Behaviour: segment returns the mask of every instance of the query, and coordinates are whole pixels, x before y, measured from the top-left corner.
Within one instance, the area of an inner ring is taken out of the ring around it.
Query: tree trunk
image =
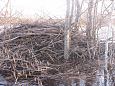
[[[74,0],[72,0],[72,8],[70,4],[71,4],[71,0],[67,0],[67,4],[66,17],[65,23],[64,36],[64,58],[67,60],[69,57],[70,43],[70,39],[71,39],[70,35],[71,31],[71,24],[73,16],[74,4]]]
[[[105,76],[105,86],[109,86],[109,77],[108,64],[108,41],[106,39],[105,48],[105,74],[104,72]]]
[[[87,24],[86,33],[88,41],[91,41],[92,37],[92,14],[93,4],[93,0],[89,0],[88,7],[87,20]]]

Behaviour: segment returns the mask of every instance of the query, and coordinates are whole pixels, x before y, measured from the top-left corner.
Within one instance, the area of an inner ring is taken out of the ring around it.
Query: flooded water
[[[5,80],[3,76],[0,75],[0,86],[6,86],[7,85],[7,81]]]

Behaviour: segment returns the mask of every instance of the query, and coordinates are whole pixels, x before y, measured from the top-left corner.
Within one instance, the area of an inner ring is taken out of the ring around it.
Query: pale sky
[[[21,12],[22,12],[23,15],[27,17],[34,16],[39,16],[37,15],[42,16],[49,16],[54,17],[52,16],[61,17],[65,17],[66,7],[66,0],[11,0],[12,2],[12,10],[13,8],[14,12],[18,12],[16,11]]]
[[[65,18],[66,10],[66,0],[10,0],[11,2],[12,14],[13,14],[17,16],[23,16],[21,15],[22,13],[24,17],[39,17],[37,16],[45,17],[49,16],[52,17]],[[0,9],[2,9],[5,5],[5,3],[9,0],[0,0]],[[87,5],[85,2],[83,5],[83,9],[87,9]],[[106,5],[107,7],[110,3],[111,2],[106,2]],[[102,7],[98,7],[100,11],[100,9]],[[82,2],[82,0],[78,0],[81,2]],[[101,2],[99,5],[101,6]],[[86,0],[85,1],[86,3]]]

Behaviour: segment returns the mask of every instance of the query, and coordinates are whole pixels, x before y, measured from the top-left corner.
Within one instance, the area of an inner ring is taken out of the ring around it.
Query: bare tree
[[[70,42],[70,38],[71,40],[70,36],[71,30],[70,32],[71,28],[71,24],[73,15],[73,5],[74,7],[73,3],[74,5],[74,0],[72,0],[72,8],[71,5],[71,0],[67,0],[67,4],[66,17],[65,24],[64,37],[64,58],[67,59],[69,58]]]

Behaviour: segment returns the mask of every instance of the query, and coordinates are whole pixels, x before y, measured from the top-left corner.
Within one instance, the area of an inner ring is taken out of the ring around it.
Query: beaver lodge
[[[41,18],[36,14],[34,19],[24,17],[23,14],[17,11],[16,12],[12,11],[12,7],[11,0],[6,0],[7,1],[3,7],[3,9],[1,5],[0,18],[0,86],[115,86],[115,17],[114,12],[115,14],[114,0],[65,0],[67,7],[66,12],[66,16],[62,19],[49,17],[45,17],[45,13],[43,18]],[[34,5],[28,1],[24,0],[23,1],[20,6],[23,7],[22,5],[30,4],[30,7],[32,8]],[[49,2],[51,6],[56,6],[50,3],[55,0],[50,1],[51,0],[43,0],[46,4],[45,5]],[[34,9],[27,9],[27,11],[34,10],[37,12],[37,6],[36,10]],[[34,4],[40,0],[33,0]],[[35,5],[39,6],[38,3]],[[24,1],[27,2],[28,3],[24,3]],[[14,3],[14,8],[16,7]],[[18,0],[16,1],[22,1]],[[20,8],[23,9],[25,8]]]
[[[49,23],[25,24],[15,25],[8,28],[4,27],[4,31],[0,33],[0,74],[5,78],[7,82],[11,83],[15,83],[19,84],[19,82],[28,81],[30,85],[28,86],[34,86],[30,84],[33,84],[37,86],[57,86],[60,84],[71,84],[72,80],[77,84],[79,84],[80,79],[85,78],[86,80],[87,86],[93,86],[91,85],[95,82],[96,76],[96,71],[98,68],[98,59],[96,56],[93,58],[88,57],[88,53],[86,39],[85,35],[81,34],[77,34],[77,36],[75,31],[72,32],[71,38],[71,46],[69,59],[67,61],[64,57],[64,26],[63,22],[54,22],[54,23],[47,24]]]
[[[83,33],[82,31],[77,32],[72,29],[71,42],[69,56],[68,60],[64,58],[64,22],[62,21],[58,22],[46,23],[46,22],[30,24],[23,24],[13,25],[9,27],[4,27],[3,30],[0,35],[0,75],[1,75],[5,78],[6,82],[7,82],[5,86],[34,86],[71,86],[69,85],[76,86],[82,86],[83,82],[87,86],[98,86],[94,84],[97,83],[97,70],[100,70],[100,63],[102,66],[103,62],[103,56],[101,60],[98,59],[100,53],[103,55],[105,51],[104,47],[104,43],[99,43],[95,49],[95,54],[91,51],[90,53],[93,58],[90,58],[89,53],[87,42],[87,38],[84,31]],[[111,65],[110,73],[113,74],[112,72],[114,67]],[[115,81],[114,77],[111,78]]]

